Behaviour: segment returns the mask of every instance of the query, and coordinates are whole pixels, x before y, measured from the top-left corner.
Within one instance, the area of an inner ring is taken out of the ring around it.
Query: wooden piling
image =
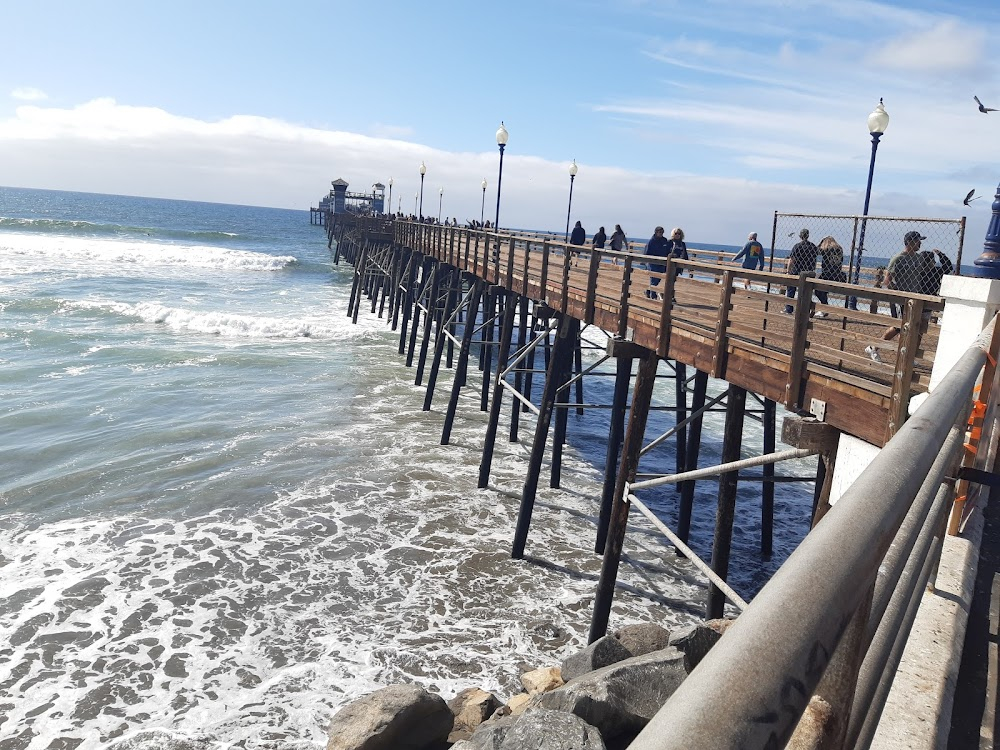
[[[616,483],[607,541],[597,588],[588,642],[592,643],[606,634],[627,524],[630,503],[626,494],[626,483],[634,480],[637,468],[657,370],[658,358],[651,352],[646,356],[640,359]]]
[[[483,456],[481,460],[478,487],[483,488],[487,487],[491,470],[492,460],[496,438],[504,388],[501,374],[507,367],[508,363],[515,317],[518,308],[515,302],[518,295],[511,291],[507,291],[506,296],[497,365],[496,375],[493,379],[494,385],[493,394],[490,406],[490,416],[484,441]]]
[[[523,348],[526,344],[528,325],[528,297],[521,296],[519,300],[518,323],[518,342],[519,348]],[[509,442],[518,442],[519,419],[523,403],[515,397],[512,401],[509,438]],[[526,366],[522,363],[516,370],[514,384],[515,390],[519,393],[523,393],[524,374],[520,371]]]
[[[631,373],[635,347],[625,348],[614,344],[625,343],[617,339],[608,344],[616,363],[616,375],[610,420],[608,441],[605,462],[605,470],[595,548],[595,553],[604,554],[614,497],[621,447],[623,443],[628,392],[631,381]]]
[[[738,483],[738,469],[722,473],[719,478],[718,503],[712,557],[712,568],[724,582],[728,574]],[[725,426],[721,462],[727,463],[739,460],[742,442],[746,400],[746,389],[730,384],[728,388]],[[719,588],[710,582],[707,609],[707,619],[721,618],[724,612],[725,596]]]
[[[523,489],[512,551],[512,558],[517,559],[523,558],[546,442],[556,399],[557,384],[565,380],[562,372],[571,368],[573,345],[571,333],[574,329],[569,316],[562,316],[553,354],[550,360],[536,425],[532,450],[527,469],[525,484]]]
[[[766,559],[772,555],[773,547],[774,505],[775,486],[774,482],[775,468],[774,464],[764,464],[763,471],[764,481],[762,485],[761,530],[760,548],[762,556]],[[764,399],[763,430],[763,454],[769,454],[775,452],[776,442],[776,402],[770,399]]]
[[[451,395],[442,432],[441,444],[445,446],[449,443],[461,389],[465,381],[465,376],[467,369],[473,334],[475,328],[476,312],[480,304],[485,283],[477,278],[471,276],[470,281],[473,285],[472,295],[468,307],[468,312],[463,331],[462,343],[458,355]]]
[[[707,388],[708,374],[700,370],[696,370],[694,381],[694,391],[692,396],[691,411],[699,414],[689,423],[690,429],[688,437],[685,471],[690,471],[698,468],[703,420],[703,413],[698,413],[705,406]],[[695,487],[695,480],[688,480],[681,483],[681,493],[677,535],[683,542],[688,543],[692,516]]]
[[[432,331],[440,315],[440,309],[439,298],[441,277],[445,271],[442,264],[436,263],[432,275],[430,294],[427,301],[427,311],[425,318],[415,378],[415,385],[421,385]]]

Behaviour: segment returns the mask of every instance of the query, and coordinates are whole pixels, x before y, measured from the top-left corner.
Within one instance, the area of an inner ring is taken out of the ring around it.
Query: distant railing
[[[984,373],[982,389],[988,392],[995,382],[998,341],[995,317],[972,346],[801,544],[635,740],[629,750],[674,750],[785,747],[814,692],[829,704],[828,747],[868,747],[925,587],[935,569],[954,490],[952,479],[965,453],[963,445],[980,375]],[[994,438],[987,424],[983,441],[988,445]]]

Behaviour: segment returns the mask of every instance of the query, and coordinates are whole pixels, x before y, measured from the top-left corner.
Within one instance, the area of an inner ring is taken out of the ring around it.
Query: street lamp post
[[[852,283],[857,285],[859,281],[860,271],[864,247],[866,228],[877,148],[881,137],[887,128],[889,121],[889,116],[885,110],[881,97],[879,103],[868,117],[867,123],[872,140],[871,156],[859,239],[858,250],[855,262]],[[853,310],[857,310],[857,298],[853,296],[848,299],[848,307]]]
[[[426,173],[426,166],[422,160],[419,171],[421,182],[420,181],[419,204],[419,220],[422,221],[423,220],[422,211],[422,198],[424,182],[424,178]]]
[[[484,177],[481,184],[482,190],[482,196],[481,215],[480,226],[482,226],[484,219],[485,195],[486,190],[487,186],[487,181]]]
[[[508,132],[501,120],[501,124],[496,133],[496,139],[499,149],[499,163],[496,213],[494,226],[495,242],[493,253],[493,259],[494,263],[499,264],[500,251],[499,242],[499,218],[502,178],[503,158],[504,152],[508,139]]]
[[[438,223],[441,223],[442,208],[443,198],[443,186],[439,190],[439,208]]]
[[[389,193],[388,205],[388,209],[386,213],[391,213],[391,201],[392,195],[393,179],[391,176],[388,181]]]
[[[998,186],[992,206],[992,215],[987,230],[982,254],[975,260],[970,271],[970,275],[980,277],[995,279],[1000,278],[1000,186]]]
[[[568,242],[569,238],[569,230],[571,211],[572,197],[574,180],[578,172],[578,167],[574,159],[569,169],[570,181],[569,195],[565,239],[564,241]]]

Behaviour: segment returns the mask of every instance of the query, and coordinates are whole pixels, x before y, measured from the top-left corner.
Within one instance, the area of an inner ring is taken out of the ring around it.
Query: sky
[[[0,185],[307,209],[341,177],[360,193],[393,180],[393,206],[412,213],[420,189],[419,164],[425,162],[424,214],[494,219],[499,161],[495,132],[502,119],[509,133],[502,171],[501,226],[560,230],[566,225],[572,159],[580,166],[573,185],[571,218],[591,231],[620,222],[631,237],[647,237],[656,225],[682,226],[690,243],[741,244],[750,230],[769,236],[774,213],[861,214],[872,149],[866,118],[882,97],[891,122],[878,147],[869,211],[874,216],[968,218],[967,248],[981,245],[1000,177],[1000,112],[979,113],[972,96],[1000,109],[999,63],[988,40],[1000,38],[1000,4],[993,0],[879,2],[875,0],[514,0],[503,3],[336,0],[327,3],[179,0],[168,2],[6,3],[5,65],[0,68]],[[983,197],[964,207],[962,200],[971,188]]]

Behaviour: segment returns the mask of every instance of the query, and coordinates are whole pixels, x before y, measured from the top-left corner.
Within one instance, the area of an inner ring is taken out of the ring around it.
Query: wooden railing
[[[944,305],[941,298],[820,280],[812,276],[751,271],[717,261],[726,254],[708,250],[713,261],[653,259],[639,253],[577,247],[555,239],[505,232],[351,217],[361,231],[425,254],[654,351],[660,356],[678,360],[795,409],[825,409],[825,419],[839,429],[881,446],[904,422],[911,394],[926,391],[939,330],[936,320]],[[902,330],[891,342],[881,340],[882,333],[893,324]],[[811,304],[814,292],[827,293],[832,304]],[[858,297],[858,311],[843,308],[846,295]],[[878,346],[881,361],[872,361],[867,346]],[[798,290],[794,301],[785,296],[787,286]],[[665,272],[650,270],[650,262],[664,264]],[[901,309],[901,320],[888,314],[893,306]]]

